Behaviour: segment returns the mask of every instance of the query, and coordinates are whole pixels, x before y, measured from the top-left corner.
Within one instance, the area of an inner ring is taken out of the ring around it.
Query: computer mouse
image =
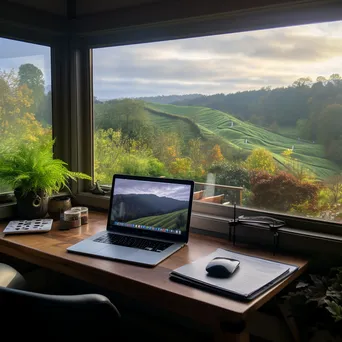
[[[238,267],[240,263],[238,260],[227,258],[221,257],[217,257],[210,261],[206,267],[206,271],[207,271],[209,276],[220,278],[226,278],[233,274],[236,270]]]

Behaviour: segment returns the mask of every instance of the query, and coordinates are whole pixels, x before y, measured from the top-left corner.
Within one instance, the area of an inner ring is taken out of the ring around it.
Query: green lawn
[[[259,147],[263,147],[271,151],[275,158],[281,162],[285,162],[281,154],[285,150],[294,147],[293,157],[297,159],[306,168],[316,175],[320,179],[326,178],[340,171],[336,164],[324,158],[324,151],[322,145],[305,142],[279,134],[276,134],[247,122],[242,121],[229,114],[204,107],[187,106],[165,105],[153,103],[147,103],[145,109],[155,111],[150,120],[163,124],[165,128],[173,126],[175,120],[181,120],[175,116],[191,119],[188,124],[193,135],[196,131],[193,126],[196,125],[202,136],[209,138],[214,136],[219,137],[225,142],[235,147],[241,148],[245,150],[252,150]],[[165,114],[170,114],[169,120]],[[186,123],[182,121],[182,125],[185,127]],[[158,111],[160,115],[156,114]]]

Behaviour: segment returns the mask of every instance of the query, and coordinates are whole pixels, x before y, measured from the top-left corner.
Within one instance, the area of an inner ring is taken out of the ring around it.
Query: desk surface
[[[58,231],[58,222],[54,223],[51,231],[47,233],[26,235],[12,235],[4,236],[2,232],[7,223],[0,223],[0,252],[48,268],[129,296],[179,314],[191,317],[198,321],[208,323],[208,320],[237,322],[245,319],[250,312],[256,310],[302,273],[307,265],[307,261],[295,257],[278,255],[274,257],[271,252],[234,247],[228,242],[224,240],[196,234],[190,234],[189,244],[154,268],[148,268],[92,257],[68,253],[66,248],[106,228],[106,214],[93,212],[89,216],[89,224],[69,231]],[[191,262],[214,251],[219,247],[238,251],[248,254],[297,265],[299,270],[265,293],[248,303],[240,302],[174,282],[168,279],[170,271],[183,265]]]

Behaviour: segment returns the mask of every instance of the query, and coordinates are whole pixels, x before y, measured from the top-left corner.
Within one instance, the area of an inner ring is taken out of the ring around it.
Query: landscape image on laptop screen
[[[190,185],[126,179],[116,179],[113,191],[113,196],[110,221],[112,225],[176,234],[180,234],[186,231],[191,187]]]

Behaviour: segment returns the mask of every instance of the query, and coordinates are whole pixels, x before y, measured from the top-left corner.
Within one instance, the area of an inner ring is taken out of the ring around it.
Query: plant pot
[[[58,197],[50,198],[48,205],[48,213],[50,217],[54,220],[59,220],[60,218],[60,213],[70,209],[72,206],[70,197],[66,196],[60,196],[62,197]]]
[[[46,216],[48,208],[48,198],[47,194],[43,191],[32,192],[32,191],[23,196],[20,189],[14,189],[14,193],[17,200],[17,207],[16,205],[17,211],[16,216],[22,219],[28,219],[26,220],[42,218]]]

